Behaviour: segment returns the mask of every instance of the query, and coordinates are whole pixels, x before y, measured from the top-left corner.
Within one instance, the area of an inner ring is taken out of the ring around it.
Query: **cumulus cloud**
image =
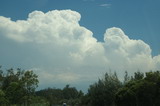
[[[153,69],[153,65],[152,60],[153,60],[151,54],[151,48],[145,43],[141,40],[136,40],[128,39],[130,38],[126,35],[124,33],[120,28],[109,28],[111,29],[107,29],[105,34],[104,37],[104,44],[103,44],[105,49],[106,53],[105,52],[107,58],[109,59],[110,63],[111,66],[109,67],[114,67],[116,71],[117,70],[136,70],[134,71],[138,70],[145,71],[145,70],[149,71],[149,70]]]
[[[89,30],[79,24],[81,16],[78,12],[70,10],[55,10],[45,13],[38,11],[34,11],[30,13],[27,20],[21,20],[13,21],[9,18],[4,17],[0,15],[0,35],[8,39],[15,41],[15,45],[9,45],[12,49],[16,45],[23,45],[14,49],[18,50],[11,55],[18,54],[18,58],[22,58],[20,63],[24,63],[26,67],[32,68],[36,68],[35,72],[38,73],[41,84],[40,85],[46,86],[48,81],[48,85],[63,83],[71,83],[88,84],[97,80],[97,78],[101,77],[106,71],[110,69],[117,72],[119,75],[123,75],[126,70],[132,73],[138,70],[144,71],[148,71],[156,69],[160,69],[160,56],[152,57],[151,52],[150,46],[141,40],[137,40],[131,39],[119,28],[114,27],[107,29],[104,35],[104,42],[98,42],[96,38],[93,37],[93,33]],[[3,56],[7,57],[8,55],[4,53]],[[23,53],[19,53],[20,49]],[[14,63],[9,64],[15,64]]]

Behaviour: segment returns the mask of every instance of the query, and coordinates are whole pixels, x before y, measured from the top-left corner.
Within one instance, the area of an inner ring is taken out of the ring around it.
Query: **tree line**
[[[63,89],[53,88],[49,88],[41,90],[36,92],[37,96],[43,97],[46,98],[51,106],[54,105],[58,105],[56,104],[61,105],[64,103],[70,104],[72,106],[76,106],[80,104],[81,103],[81,99],[84,95],[84,94],[81,90],[79,91],[74,87],[70,87],[70,85],[66,85]]]
[[[128,76],[128,73],[126,72],[124,77],[124,81],[120,81],[117,76],[115,72],[114,74],[110,73],[111,74],[106,73],[104,78],[103,79],[99,79],[99,81],[90,86],[89,90],[88,88],[88,93],[85,95],[87,99],[85,99],[85,106],[160,106],[160,71],[154,71],[156,72],[149,71],[151,72],[142,73],[138,71],[134,73],[134,76]]]
[[[85,95],[81,90],[79,91],[74,87],[70,87],[70,85],[66,85],[63,89],[55,88],[48,88],[37,91],[35,90],[38,86],[39,81],[38,80],[38,76],[31,71],[29,70],[23,70],[19,69],[19,68],[15,70],[11,68],[12,69],[5,70],[4,72],[0,66],[0,106],[53,106],[62,105],[62,103],[66,103],[70,106],[160,106],[160,71],[152,71],[144,73],[140,72],[141,71],[135,72],[133,76],[129,76],[127,72],[125,72],[123,81],[118,78],[116,73],[106,73],[103,78],[99,79],[98,81],[93,84],[89,86],[88,91]]]

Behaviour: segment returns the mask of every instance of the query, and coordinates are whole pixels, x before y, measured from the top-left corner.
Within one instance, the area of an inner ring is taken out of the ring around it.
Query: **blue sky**
[[[5,67],[20,67],[26,69],[33,69],[40,77],[40,87],[44,88],[53,84],[58,87],[61,87],[69,83],[78,87],[81,89],[86,89],[88,85],[94,82],[105,73],[108,69],[119,71],[117,72],[121,77],[125,69],[132,73],[137,70],[147,71],[160,69],[160,48],[159,44],[160,40],[160,5],[160,0],[85,0],[0,0],[0,49],[1,55],[0,60],[0,64]],[[44,82],[49,79],[48,83]],[[47,26],[44,22],[48,23]]]

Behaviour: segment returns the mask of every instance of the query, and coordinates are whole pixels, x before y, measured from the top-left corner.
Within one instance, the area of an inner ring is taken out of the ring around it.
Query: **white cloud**
[[[131,39],[119,28],[114,27],[107,29],[104,35],[104,42],[98,42],[96,38],[93,37],[93,33],[85,27],[79,25],[81,15],[77,12],[69,10],[56,10],[45,13],[39,11],[35,11],[29,14],[28,20],[22,20],[12,21],[11,19],[1,16],[0,19],[0,35],[16,42],[16,45],[7,45],[17,49],[10,55],[15,55],[16,53],[17,58],[22,58],[19,63],[23,64],[29,68],[37,67],[35,72],[39,74],[41,85],[49,84],[45,86],[57,83],[79,83],[88,84],[95,81],[105,73],[109,69],[117,71],[119,75],[123,75],[126,70],[130,72],[134,72],[138,70],[144,71],[148,71],[152,69],[160,69],[160,56],[156,56],[152,58],[151,49],[148,44],[147,44],[141,40],[135,40]],[[5,57],[11,56],[8,54],[1,54]],[[14,46],[20,44],[20,47],[16,48]],[[16,64],[14,62],[9,64]],[[21,50],[21,52],[18,51]]]
[[[111,7],[111,4],[102,4],[98,6],[105,7],[109,7],[107,8]]]
[[[105,34],[104,37],[104,41],[105,41],[104,45],[106,52],[106,56],[110,62],[110,67],[114,68],[116,70],[128,70],[135,71],[139,70],[144,71],[148,71],[154,68],[152,61],[153,61],[151,54],[151,50],[149,46],[141,40],[135,40],[129,39],[127,35],[125,35],[123,31],[119,28],[109,28],[111,29],[107,29]]]
[[[160,70],[160,55],[153,57],[153,60],[155,67],[154,71],[155,70]]]

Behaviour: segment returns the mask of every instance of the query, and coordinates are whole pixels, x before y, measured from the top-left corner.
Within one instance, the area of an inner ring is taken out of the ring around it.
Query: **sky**
[[[160,70],[160,48],[159,44],[160,40],[160,5],[160,0],[84,0],[1,0],[0,3],[0,65],[5,68],[20,68],[34,71],[39,77],[39,89],[50,87],[63,87],[67,84],[69,84],[85,91],[86,91],[90,84],[92,84],[100,78],[107,72],[112,71],[112,72],[116,71],[121,80],[126,70],[132,74],[138,70],[145,72],[152,70]]]

